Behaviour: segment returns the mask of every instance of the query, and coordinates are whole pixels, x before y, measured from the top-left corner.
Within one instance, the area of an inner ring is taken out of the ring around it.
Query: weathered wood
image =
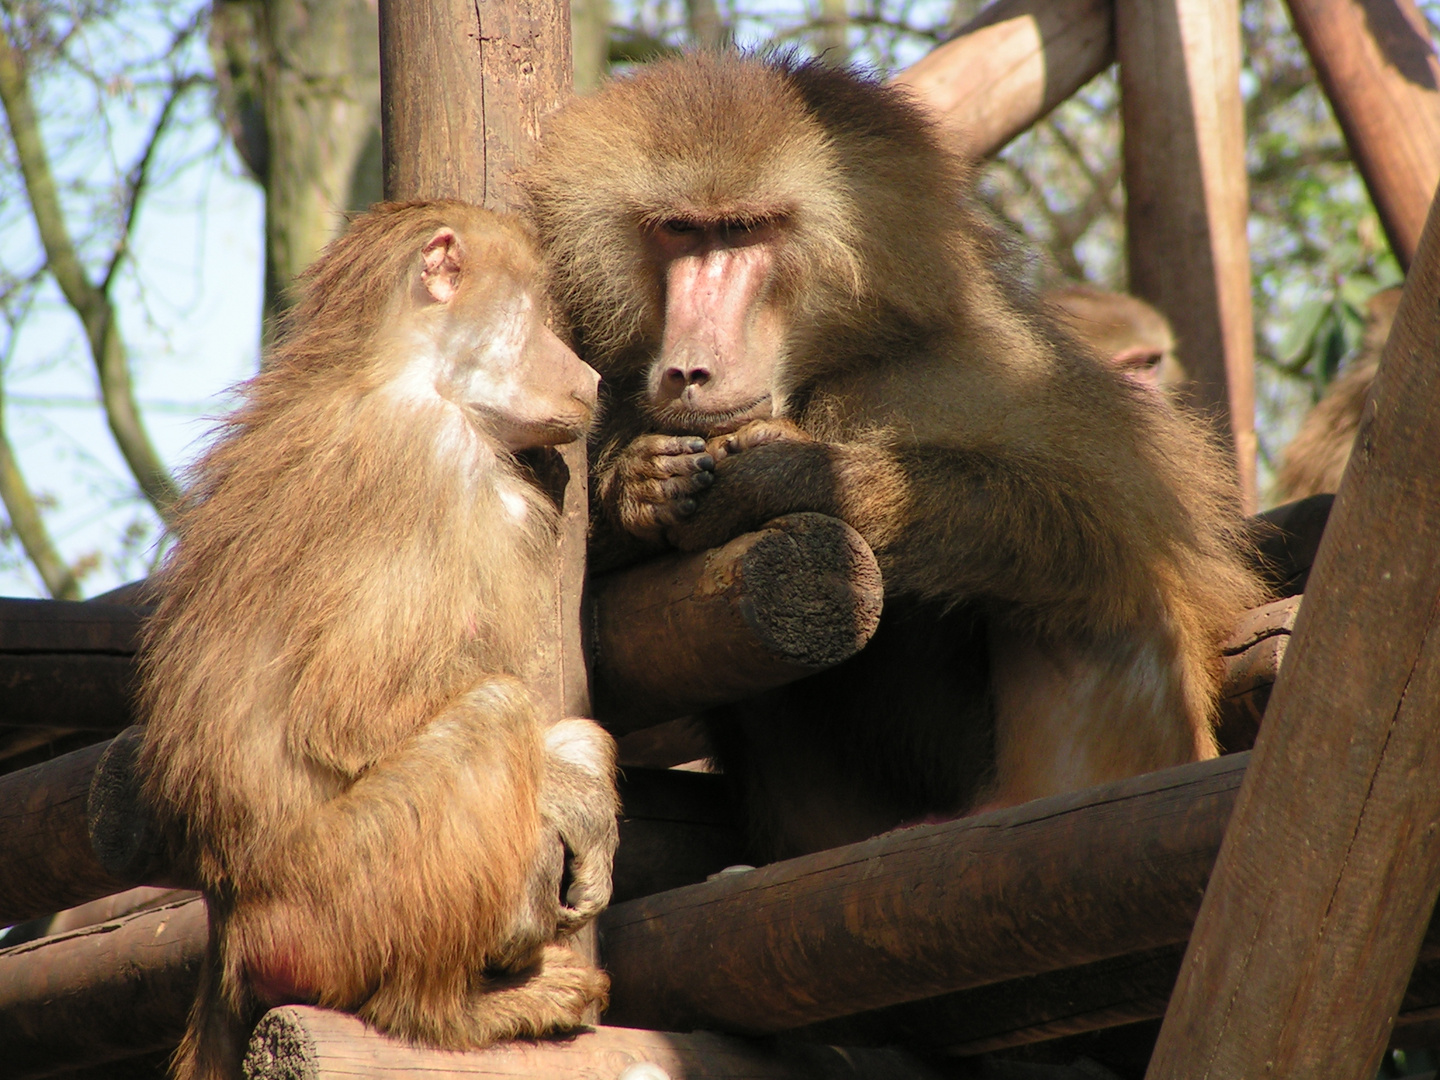
[[[711,874],[743,861],[744,837],[734,813],[723,776],[662,769],[627,768],[622,774],[621,791],[620,844],[614,866],[612,904],[703,881]]]
[[[0,777],[0,925],[7,925],[49,913],[125,889],[132,883],[104,871],[91,849],[87,828],[87,803],[97,765],[107,744],[100,744]]]
[[[1196,406],[1214,414],[1231,436],[1244,505],[1252,511],[1256,504],[1252,311],[1247,229],[1248,204],[1243,107],[1239,87],[1240,51],[1238,0],[1117,0],[1115,7],[1116,50],[1120,67],[1130,291],[1156,305],[1171,321],[1193,381],[1190,393]]]
[[[288,1006],[267,1013],[254,1032],[244,1066],[247,1080],[288,1080],[300,1076],[316,1080],[372,1080],[421,1074],[433,1080],[512,1077],[539,1080],[585,1077],[589,1080],[927,1080],[940,1075],[902,1052],[890,1050],[843,1050],[819,1045],[758,1043],[706,1033],[682,1034],[603,1027],[552,1040],[516,1042],[472,1053],[453,1053],[409,1046],[378,1034],[353,1016],[310,1007]]]
[[[1286,0],[1293,23],[1313,63],[1396,256],[1403,269],[1412,263],[1440,173],[1440,66],[1426,19],[1412,0]]]
[[[1333,505],[1334,494],[1319,494],[1271,508],[1250,518],[1247,530],[1254,545],[1255,563],[1272,595],[1278,597],[1292,597],[1303,593]]]
[[[143,612],[124,606],[67,601],[0,599],[0,714],[5,728],[46,728],[68,732],[82,729],[111,735],[133,722],[131,704],[133,662]]]
[[[0,940],[0,947],[8,948],[27,942],[111,921],[134,912],[190,899],[196,894],[191,891],[162,886],[138,886],[11,926]]]
[[[674,720],[628,733],[617,739],[618,760],[622,768],[629,766],[656,768],[668,768],[710,757],[712,753],[707,737],[696,717],[681,717]]]
[[[879,568],[863,539],[846,523],[817,513],[788,514],[713,551],[670,555],[592,581],[590,626],[596,714],[612,731],[624,732],[751,695],[795,680],[845,660],[860,650],[877,628],[884,595]]]
[[[705,1026],[745,1033],[777,1032],[865,1011],[1185,941],[1248,757],[1242,754],[956,821],[902,830],[856,844],[614,906],[600,919],[603,954],[613,981],[609,1022],[678,1031]]]
[[[1114,59],[1113,0],[1000,0],[983,10],[951,39],[896,76],[895,84],[906,87],[944,118],[944,128],[954,136],[961,152],[977,158],[990,156],[1046,115],[1109,65]]]
[[[1311,577],[1282,672],[1204,902],[1148,1075],[1153,1078],[1200,1076],[1370,1077],[1374,1074],[1440,888],[1440,602],[1440,469],[1440,305],[1440,213],[1432,207]]]
[[[1301,597],[1287,597],[1253,610],[1222,649],[1227,673],[1219,697],[1217,736],[1222,752],[1232,753],[1252,748],[1257,735],[1290,638],[1301,601]]]
[[[918,1050],[956,1055],[985,1053],[1162,1018],[1183,959],[1184,944],[1178,944],[851,1016],[810,1027],[795,1034],[845,1045],[902,1045]],[[1407,1030],[1428,1024],[1440,1003],[1440,919],[1434,919],[1397,1019],[1397,1040],[1405,1041]]]
[[[514,210],[519,195],[510,177],[539,136],[541,119],[568,98],[572,82],[569,7],[558,0],[515,0],[502,4],[477,4],[470,0],[444,0],[426,5],[380,0],[381,104],[385,194],[390,199],[457,198],[499,210]],[[540,484],[553,492],[562,510],[561,540],[549,602],[548,628],[540,634],[532,678],[553,718],[590,712],[580,631],[580,601],[584,578],[584,548],[588,518],[586,458],[582,442],[564,448],[531,453]]]
[[[197,898],[0,951],[0,1035],[4,1075],[15,1080],[106,1063],[177,1045],[195,989],[207,931],[204,903]]]
[[[0,925],[15,923],[111,895],[137,883],[184,889],[194,884],[186,868],[167,866],[158,833],[154,831],[139,795],[132,769],[141,729],[132,727],[114,740],[0,778],[0,865],[7,869],[0,881]],[[621,841],[614,865],[616,896],[628,898],[695,882],[739,860],[742,843],[722,778],[698,773],[632,768],[621,774]]]

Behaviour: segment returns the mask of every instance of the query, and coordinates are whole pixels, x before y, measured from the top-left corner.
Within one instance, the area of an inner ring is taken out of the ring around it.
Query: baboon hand
[[[631,442],[618,459],[610,482],[601,494],[607,510],[626,532],[648,541],[663,542],[666,528],[694,513],[698,503],[696,498],[714,482],[715,458],[707,451],[705,441],[697,436],[644,435]]]
[[[567,854],[568,885],[559,910],[558,929],[561,934],[571,933],[598,915],[610,900],[613,857],[618,841],[617,815],[618,803],[614,779],[615,748],[613,739],[591,719],[567,718],[554,725],[546,734],[547,762],[541,798],[541,812],[548,827],[554,829],[563,843]]]
[[[769,418],[751,421],[732,432],[712,437],[706,443],[706,449],[717,465],[726,458],[765,444],[781,441],[813,441],[810,435],[793,422],[783,418]]]

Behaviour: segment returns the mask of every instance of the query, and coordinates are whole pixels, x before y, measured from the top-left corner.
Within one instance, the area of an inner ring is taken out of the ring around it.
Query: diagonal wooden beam
[[[1210,1077],[1367,1078],[1374,1075],[1440,889],[1440,468],[1440,213],[1432,206],[1296,624],[1147,1076],[1152,1080]]]
[[[1440,65],[1426,20],[1412,0],[1286,0],[1293,23],[1311,59],[1402,268],[1408,268],[1414,258],[1433,192],[1440,181]]]
[[[951,40],[939,46],[894,78],[895,84],[906,87],[944,119],[944,126],[963,152],[976,158],[989,157],[1045,116],[1114,61],[1113,0],[997,0],[959,30]]]

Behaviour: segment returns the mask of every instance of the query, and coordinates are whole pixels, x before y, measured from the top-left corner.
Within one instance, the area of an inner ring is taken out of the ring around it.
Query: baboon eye
[[[687,235],[700,231],[700,226],[694,222],[683,219],[674,218],[666,221],[662,227],[664,231],[677,235]]]

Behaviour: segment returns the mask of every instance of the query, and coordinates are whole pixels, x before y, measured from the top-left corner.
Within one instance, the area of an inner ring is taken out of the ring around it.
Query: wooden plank
[[[861,1012],[1185,941],[1249,755],[1241,754],[955,821],[900,830],[867,841],[614,906],[600,918],[605,962],[612,979],[610,1023],[679,1031],[703,1026],[754,1034],[781,1031]]]
[[[619,734],[752,695],[820,671],[855,655],[876,631],[883,603],[881,576],[872,552],[857,532],[839,519],[804,512],[780,518],[715,550],[667,556],[591,581],[592,664],[597,718]]]
[[[1182,359],[1194,378],[1190,394],[1194,405],[1214,415],[1228,435],[1235,457],[1244,507],[1252,513],[1256,506],[1252,309],[1247,231],[1248,200],[1243,112],[1239,83],[1240,49],[1238,0],[1115,0],[1116,51],[1120,65],[1130,291],[1160,308],[1173,325]]]
[[[1440,888],[1440,603],[1440,365],[1440,214],[1432,208],[1314,567],[1289,650],[1224,844],[1148,1074],[1153,1079],[1199,1076],[1373,1077]]]
[[[381,1036],[352,1016],[309,1007],[289,1006],[269,1012],[257,1026],[246,1057],[247,1080],[286,1080],[300,1075],[315,1080],[385,1080],[423,1073],[429,1080],[461,1080],[465,1078],[525,1078],[529,1080],[566,1080],[575,1076],[595,1080],[870,1080],[937,1080],[941,1074],[900,1052],[891,1050],[841,1050],[828,1046],[759,1044],[707,1033],[681,1034],[602,1027],[562,1039],[512,1043],[477,1052],[454,1053],[409,1046]]]
[[[17,1080],[121,1060],[148,1051],[172,1048],[178,1043],[196,986],[207,932],[204,903],[196,898],[0,951],[0,1047],[4,1047],[4,1075]]]
[[[1433,194],[1440,179],[1440,66],[1427,21],[1412,0],[1286,0],[1293,23],[1315,67],[1399,263],[1407,270],[1414,258]]]
[[[960,152],[976,158],[989,157],[1050,112],[1108,66],[1114,59],[1113,0],[1000,0],[984,9],[952,38],[897,75],[894,82],[907,88],[943,117],[945,130],[953,136]]]

